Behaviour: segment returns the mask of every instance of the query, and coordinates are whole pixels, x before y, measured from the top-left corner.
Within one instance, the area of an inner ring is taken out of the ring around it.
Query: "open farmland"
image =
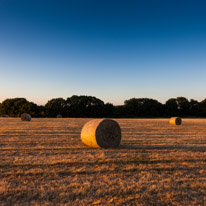
[[[206,205],[206,120],[190,119],[183,119],[183,124],[179,126],[170,125],[168,119],[116,119],[122,130],[122,140],[119,149],[95,149],[84,146],[81,142],[80,137],[81,127],[90,119],[66,119],[62,118],[54,119],[38,119],[33,118],[31,122],[23,122],[18,118],[0,118],[0,205],[121,205]]]

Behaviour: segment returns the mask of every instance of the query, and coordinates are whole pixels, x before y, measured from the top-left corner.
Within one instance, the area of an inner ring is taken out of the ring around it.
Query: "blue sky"
[[[7,98],[23,97],[38,104],[45,104],[49,99],[60,97],[66,98],[75,95],[91,95],[101,99],[105,102],[110,102],[116,105],[123,104],[124,100],[135,97],[139,98],[144,97],[153,98],[163,102],[172,97],[183,96],[189,99],[193,98],[200,101],[206,98],[206,1],[185,1],[165,0],[149,1],[95,0],[75,0],[71,1],[35,0],[26,1],[20,0],[0,0],[0,72],[1,76],[0,87],[0,102]]]

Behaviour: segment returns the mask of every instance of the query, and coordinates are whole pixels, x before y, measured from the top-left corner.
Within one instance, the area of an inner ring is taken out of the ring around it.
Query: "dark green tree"
[[[126,100],[124,104],[125,106],[126,112],[129,117],[159,117],[163,115],[163,105],[159,102],[157,100],[146,98],[141,98],[137,99],[135,98],[131,98],[133,99]]]
[[[179,114],[181,116],[188,116],[190,112],[190,104],[187,98],[183,97],[177,97],[177,101]]]
[[[114,117],[121,118],[129,117],[127,111],[126,112],[126,107],[123,105],[117,105],[119,106],[114,106]]]
[[[165,104],[166,112],[168,116],[178,116],[179,114],[177,99],[176,98],[172,98],[168,100],[167,100]]]
[[[61,114],[64,118],[66,115],[66,100],[65,100],[62,98],[55,98],[50,100],[46,103],[45,108],[46,116],[51,117],[57,117],[58,114]]]
[[[189,103],[190,105],[189,111],[189,115],[192,116],[196,117],[201,115],[200,107],[200,103],[197,101],[193,99],[191,99]]]
[[[67,116],[72,117],[102,117],[104,113],[104,102],[101,100],[95,97],[91,96],[81,96],[73,95],[73,96],[69,98],[68,97],[66,101],[67,109]]]
[[[204,99],[204,100],[200,102],[200,112],[199,116],[204,117],[206,117],[206,99]]]
[[[39,109],[38,111],[38,106],[32,102],[27,101],[25,98],[15,98],[11,99],[7,99],[2,102],[1,107],[1,114],[7,114],[12,117],[18,117],[23,113],[28,113],[32,115],[32,117],[38,116]]]
[[[106,103],[105,105],[104,103],[103,116],[104,117],[115,117],[115,109],[114,105],[110,103]]]

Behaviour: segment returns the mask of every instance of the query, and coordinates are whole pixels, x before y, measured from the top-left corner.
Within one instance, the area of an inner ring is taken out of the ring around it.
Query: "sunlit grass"
[[[23,122],[19,119],[11,118],[0,118],[0,205],[121,205],[204,205],[206,200],[206,120],[183,119],[183,125],[177,126],[170,125],[168,119],[147,119],[143,120],[139,119],[121,119],[117,120],[122,129],[122,141],[119,149],[97,149],[89,148],[83,145],[80,140],[80,134],[82,126],[90,119],[37,119],[33,118],[31,122]]]

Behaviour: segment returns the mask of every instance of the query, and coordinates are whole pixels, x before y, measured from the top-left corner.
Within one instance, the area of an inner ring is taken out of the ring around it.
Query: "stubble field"
[[[114,205],[206,205],[206,120],[190,119],[183,119],[183,124],[180,126],[169,125],[169,119],[116,119],[122,130],[122,140],[119,149],[95,149],[85,146],[81,143],[80,136],[81,128],[90,119],[69,119],[45,119],[33,118],[31,122],[23,122],[18,118],[0,118],[0,205],[4,206],[11,205]]]

